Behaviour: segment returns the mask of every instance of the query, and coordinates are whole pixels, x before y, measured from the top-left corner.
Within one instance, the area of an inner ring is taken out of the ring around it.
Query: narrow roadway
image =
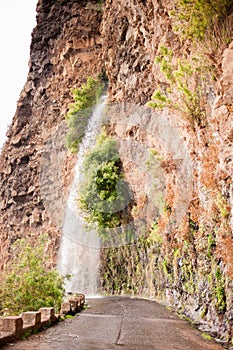
[[[54,349],[59,350],[157,350],[224,350],[221,346],[211,341],[204,340],[199,331],[190,326],[186,321],[179,319],[176,315],[157,303],[149,300],[115,297],[106,297],[87,300],[90,307],[80,313],[72,319],[68,319],[44,331],[34,335],[27,339],[16,342],[3,347],[4,350],[50,350]]]

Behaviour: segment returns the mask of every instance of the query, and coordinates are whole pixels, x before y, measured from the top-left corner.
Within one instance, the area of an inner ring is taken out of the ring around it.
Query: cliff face
[[[158,111],[144,107],[157,87],[164,84],[164,78],[154,61],[161,43],[171,48],[177,58],[183,53],[193,51],[189,43],[182,44],[173,30],[168,13],[174,5],[174,1],[136,0],[106,0],[103,13],[98,1],[40,1],[38,5],[38,26],[33,32],[28,80],[21,94],[14,120],[8,134],[9,138],[1,156],[1,233],[0,244],[2,263],[6,261],[10,245],[16,238],[30,234],[35,236],[41,232],[49,232],[52,253],[57,251],[65,201],[72,174],[73,160],[64,147],[64,115],[71,99],[70,89],[100,72],[104,64],[109,81],[109,96],[113,104],[109,106],[109,132],[118,138],[121,148],[122,162],[126,178],[132,188],[136,204],[133,215],[135,228],[140,223],[150,231],[152,222],[154,229],[129,246],[104,249],[102,253],[101,276],[101,289],[113,293],[131,293],[149,296],[175,305],[183,312],[202,324],[202,329],[211,329],[213,333],[228,341],[233,335],[233,306],[232,302],[233,282],[233,187],[232,183],[233,99],[233,42],[217,58],[221,73],[217,80],[206,85],[207,104],[205,125],[191,126],[189,121],[168,110]],[[150,148],[155,156],[151,158]]]
[[[103,278],[100,283],[103,290],[136,293],[157,298],[166,302],[170,301],[192,318],[203,324],[202,329],[210,329],[225,338],[232,338],[232,292],[233,266],[232,205],[233,197],[232,174],[232,132],[233,128],[232,91],[232,76],[233,42],[216,60],[221,73],[216,82],[208,82],[203,93],[208,95],[206,108],[205,125],[191,127],[189,122],[174,111],[148,111],[143,105],[148,101],[157,87],[166,83],[158,65],[154,64],[154,59],[159,53],[159,44],[172,48],[175,57],[181,57],[184,52],[193,52],[189,42],[182,43],[173,31],[169,13],[174,5],[174,1],[134,1],[108,0],[106,4],[102,25],[103,47],[103,55],[110,84],[109,91],[112,101],[124,102],[112,105],[110,120],[110,133],[117,136],[123,146],[122,157],[126,177],[134,191],[134,197],[137,203],[135,211],[135,221],[139,219],[149,227],[152,222],[157,222],[156,227],[148,237],[141,238],[129,248],[121,247],[102,251],[102,275],[108,277],[108,282]],[[148,195],[146,189],[153,181],[148,174],[151,170],[146,169],[146,159],[141,149],[152,149],[162,158],[153,174],[156,181],[157,190]],[[161,194],[165,204],[165,212],[156,216],[156,204],[151,204]],[[140,160],[134,155],[140,152]]]
[[[37,27],[33,30],[28,78],[20,96],[16,113],[12,124],[8,132],[8,139],[1,155],[1,168],[0,172],[1,192],[0,243],[1,265],[7,260],[10,246],[16,239],[28,235],[36,236],[43,232],[48,233],[51,239],[51,247],[54,255],[59,244],[60,229],[68,186],[72,172],[72,159],[65,148],[64,134],[65,130],[64,116],[72,99],[70,89],[85,81],[87,76],[94,76],[101,72],[102,67],[101,58],[101,45],[99,28],[102,14],[99,10],[98,1],[39,1],[37,8]],[[60,176],[62,171],[64,176]]]
[[[148,101],[154,91],[156,84],[156,70],[154,64],[155,56],[160,42],[173,41],[175,37],[171,30],[167,12],[172,4],[168,0],[165,6],[158,1],[120,1],[114,0],[112,1],[107,1],[102,24],[103,44],[103,54],[110,85],[109,90],[111,99],[116,101],[123,100],[144,104]]]

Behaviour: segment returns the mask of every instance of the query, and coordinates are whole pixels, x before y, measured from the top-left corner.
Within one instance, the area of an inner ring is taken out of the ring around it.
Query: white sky
[[[36,8],[37,0],[2,0],[0,3],[0,83],[0,149],[6,138],[5,135],[8,125],[10,125],[16,109],[16,104],[27,77],[31,38],[31,33],[36,24]]]

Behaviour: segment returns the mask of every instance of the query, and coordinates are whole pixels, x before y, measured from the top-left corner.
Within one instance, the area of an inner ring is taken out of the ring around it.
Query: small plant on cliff
[[[223,219],[227,219],[229,217],[230,213],[230,206],[226,198],[220,193],[219,193],[216,201],[216,205]]]
[[[153,222],[155,223],[152,223],[150,232],[147,239],[149,245],[153,245],[157,248],[157,252],[159,253],[161,248],[162,242],[162,237],[159,232],[159,228],[157,222]]]
[[[10,315],[17,315],[25,311],[35,311],[42,307],[55,307],[57,311],[60,310],[60,306],[64,295],[64,283],[65,277],[60,276],[57,270],[46,267],[46,262],[48,262],[48,258],[44,250],[46,238],[45,236],[40,238],[37,247],[33,246],[29,239],[24,239],[18,240],[12,245],[13,255],[13,261],[9,263],[1,274],[0,307],[0,313]]]
[[[232,0],[208,0],[210,1],[202,0],[176,0],[175,5],[175,9],[170,12],[171,17],[173,21],[173,28],[176,32],[180,34],[181,38],[186,39],[190,39],[193,41],[196,39],[200,40],[204,40],[207,34],[210,34],[210,30],[214,31],[217,25],[221,29],[226,20],[229,15],[233,10]],[[223,31],[222,35],[227,34]],[[230,39],[226,37],[225,40]]]
[[[98,0],[97,9],[98,12],[102,12],[103,10],[104,0]]]
[[[80,191],[79,203],[80,207],[84,212],[86,221],[91,224],[96,224],[98,229],[112,228],[120,225],[122,211],[127,205],[127,198],[128,189],[123,177],[122,168],[116,141],[110,137],[103,131],[99,137],[95,146],[87,153],[84,164],[84,174],[85,176]]]
[[[195,122],[200,126],[205,118],[205,101],[203,92],[200,72],[198,71],[198,67],[195,68],[195,62],[193,62],[193,66],[187,59],[179,59],[175,60],[172,50],[162,45],[161,44],[159,51],[159,55],[157,56],[155,61],[158,65],[165,78],[166,82],[163,88],[158,88],[152,96],[152,100],[147,104],[151,107],[158,109],[162,109],[167,108],[173,110],[177,110],[182,116],[193,124]]]
[[[220,312],[225,312],[226,310],[226,301],[225,286],[225,282],[224,277],[219,267],[218,267],[215,273],[215,275],[216,285],[215,290],[216,306]]]
[[[183,42],[188,40],[192,47],[199,56],[202,64],[205,62],[206,68],[211,74],[212,79],[217,79],[221,74],[221,59],[223,51],[230,43],[232,41],[233,31],[233,19],[232,15],[233,9],[233,5],[232,0],[188,0],[176,0],[174,10],[170,12],[170,16],[173,30]]]
[[[94,106],[97,102],[104,88],[104,83],[100,79],[96,79],[89,77],[85,83],[79,88],[73,89],[72,91],[75,102],[69,106],[69,110],[65,117],[67,124],[69,129],[66,136],[66,144],[68,148],[70,148],[73,153],[77,153],[79,144],[83,137],[85,132],[86,127]]]

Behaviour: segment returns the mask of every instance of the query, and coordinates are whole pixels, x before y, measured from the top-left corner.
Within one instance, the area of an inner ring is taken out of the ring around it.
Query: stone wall
[[[62,303],[60,313],[55,315],[55,309],[51,307],[47,307],[41,308],[37,311],[30,311],[24,312],[18,316],[12,316],[0,317],[0,346],[13,341],[16,339],[20,339],[25,336],[29,336],[31,334],[40,330],[45,327],[49,327],[63,318],[67,315],[73,315],[81,311],[84,306],[85,300],[85,296],[82,294],[77,294],[70,297],[67,301]]]

